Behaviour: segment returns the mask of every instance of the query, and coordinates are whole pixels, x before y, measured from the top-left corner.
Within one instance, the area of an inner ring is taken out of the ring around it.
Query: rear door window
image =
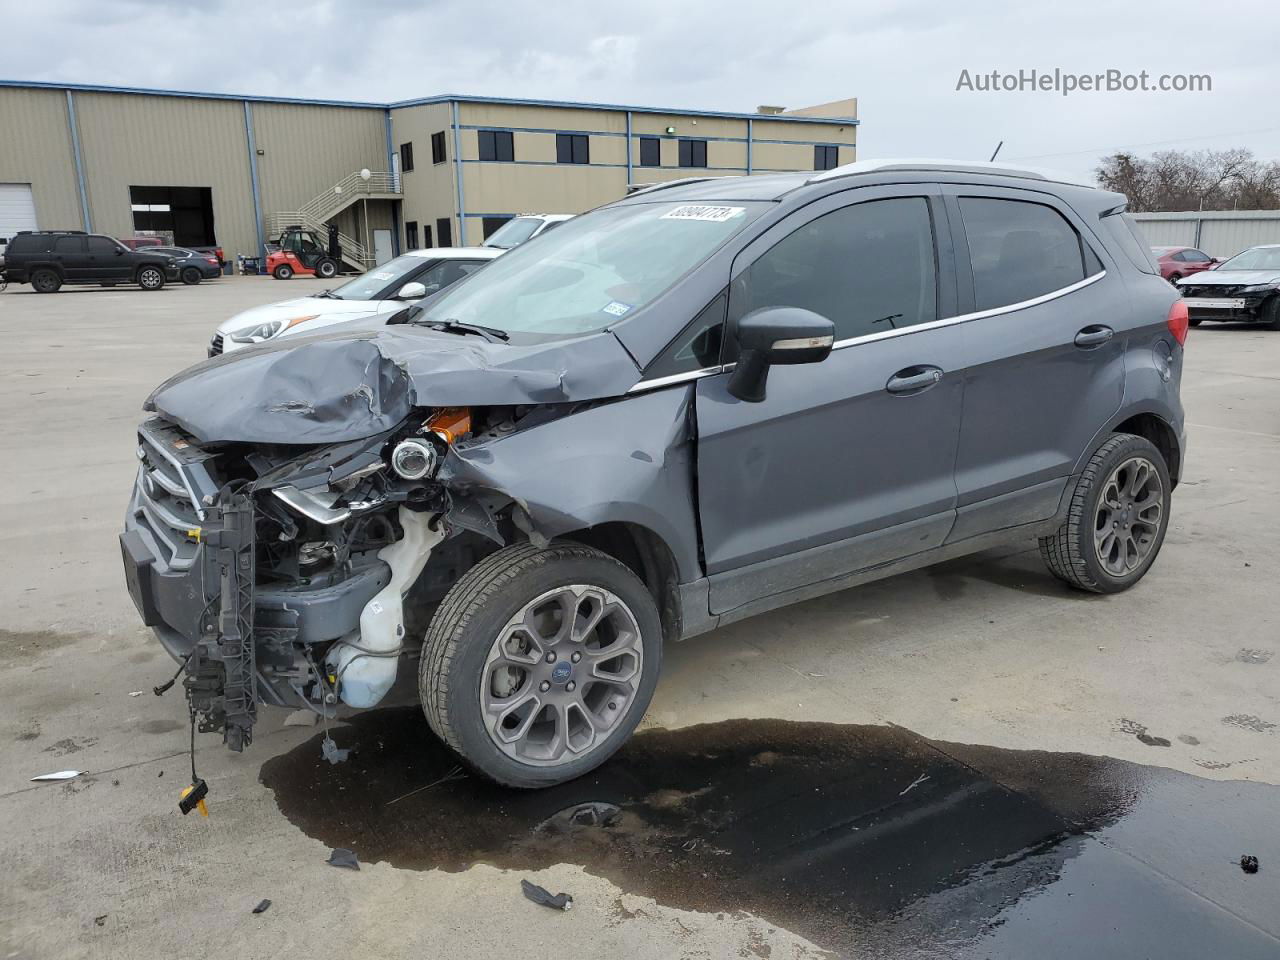
[[[57,238],[54,244],[53,251],[58,254],[80,254],[84,252],[85,246],[85,238],[78,236],[63,236]]]
[[[977,310],[993,309],[1033,299],[1077,283],[1087,277],[1085,248],[1078,233],[1060,213],[1048,205],[1025,201],[983,197],[960,197],[959,201],[971,261]]]

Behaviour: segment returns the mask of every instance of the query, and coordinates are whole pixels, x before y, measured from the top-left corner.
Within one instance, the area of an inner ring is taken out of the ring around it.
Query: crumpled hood
[[[518,405],[590,400],[622,395],[641,378],[639,369],[617,339],[607,332],[531,346],[487,342],[476,336],[447,334],[407,324],[391,327],[291,338],[203,361],[164,381],[143,406],[172,420],[201,443],[229,441],[282,444],[332,443],[363,438],[395,428],[417,407]]]
[[[1250,285],[1280,282],[1280,271],[1274,269],[1266,270],[1224,270],[1218,269],[1199,272],[1178,281],[1178,287],[1200,286]]]

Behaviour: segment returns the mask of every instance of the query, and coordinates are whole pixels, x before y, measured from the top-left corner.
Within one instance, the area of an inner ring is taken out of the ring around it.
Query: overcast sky
[[[1280,159],[1280,20],[1274,1],[1145,4],[1083,0],[1051,6],[1021,2],[928,3],[910,0],[826,4],[747,0],[651,0],[615,5],[599,0],[541,0],[535,4],[478,0],[240,3],[211,0],[50,0],[40,3],[2,1],[5,41],[0,77],[285,96],[387,101],[446,92],[747,111],[762,103],[794,107],[856,96],[860,106],[859,157],[943,157],[985,159],[1002,139],[1001,158],[1089,174],[1100,155],[1122,147],[1150,150],[1246,147],[1263,159]],[[1113,69],[1128,73],[1211,75],[1211,93],[968,92],[955,89],[964,69],[973,75],[1034,69],[1088,74]]]

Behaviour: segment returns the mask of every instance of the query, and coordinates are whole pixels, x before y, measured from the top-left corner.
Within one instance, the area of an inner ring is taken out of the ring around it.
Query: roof
[[[256,102],[388,110],[423,105],[457,102],[620,111],[641,113],[720,118],[777,121],[792,123],[809,123],[857,125],[859,121],[852,117],[820,117],[790,114],[766,115],[750,112],[734,112],[573,101],[500,97],[462,94],[445,94],[387,102],[374,102],[300,98],[103,85],[11,80],[0,79],[0,88],[24,88],[95,93],[105,93]]]
[[[435,247],[421,248],[405,251],[405,255],[410,255],[425,258],[448,259],[476,258],[491,259],[506,251],[502,249],[487,247],[472,247]]]

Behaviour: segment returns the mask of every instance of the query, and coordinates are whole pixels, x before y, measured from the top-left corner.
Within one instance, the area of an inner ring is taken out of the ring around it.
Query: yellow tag
[[[201,815],[207,818],[209,815],[205,800],[202,799],[197,802],[196,808]],[[180,795],[180,799],[184,799],[187,795],[191,793],[194,788],[193,786],[188,786],[181,791]]]

